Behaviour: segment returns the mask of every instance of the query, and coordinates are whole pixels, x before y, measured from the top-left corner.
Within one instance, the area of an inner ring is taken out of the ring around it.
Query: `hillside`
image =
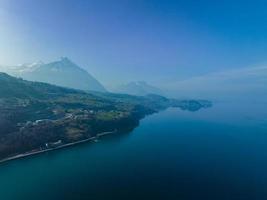
[[[0,150],[0,158],[3,158],[31,151],[33,152],[49,148],[46,144],[52,144],[58,141],[62,144],[66,144],[90,138],[107,131],[126,132],[130,131],[138,125],[140,119],[147,115],[167,108],[171,106],[194,111],[210,104],[206,101],[185,100],[181,101],[168,99],[164,97],[156,95],[150,95],[141,97],[121,94],[105,93],[96,92],[90,93],[56,86],[44,83],[27,81],[12,77],[4,73],[0,73]]]

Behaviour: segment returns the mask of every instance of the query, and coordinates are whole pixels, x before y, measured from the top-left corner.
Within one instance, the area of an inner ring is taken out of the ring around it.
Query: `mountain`
[[[52,62],[46,64],[42,62],[38,62],[30,64],[26,64],[17,66],[9,67],[0,67],[0,71],[2,71],[14,76],[22,78],[26,80],[33,81],[43,82],[65,87],[77,89],[82,90],[89,90],[102,92],[106,92],[105,88],[93,77],[86,71],[74,63],[70,59],[63,57],[58,61]]]
[[[139,81],[137,82],[131,82],[127,84],[119,86],[115,91],[120,93],[124,93],[134,95],[142,96],[150,94],[155,94],[162,95],[163,92],[159,89],[143,81]]]

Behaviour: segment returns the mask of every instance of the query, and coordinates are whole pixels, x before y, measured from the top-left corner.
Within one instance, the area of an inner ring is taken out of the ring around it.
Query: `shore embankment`
[[[1,160],[0,159],[0,163],[2,163],[7,162],[13,160],[20,159],[31,156],[43,153],[60,149],[75,145],[91,141],[93,141],[99,138],[100,137],[114,133],[118,132],[116,131],[118,130],[113,130],[115,131],[110,131],[99,133],[95,136],[82,140],[70,143],[63,144],[59,146],[51,148],[49,148],[41,150],[32,150],[32,151],[21,154],[16,155],[5,158]]]

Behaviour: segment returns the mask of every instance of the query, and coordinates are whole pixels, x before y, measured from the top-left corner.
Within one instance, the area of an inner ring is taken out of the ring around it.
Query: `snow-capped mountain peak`
[[[105,92],[105,88],[93,77],[85,70],[83,69],[66,57],[62,57],[60,60],[48,63],[44,63],[41,61],[10,67],[0,67],[0,71],[5,72],[11,75],[22,78],[26,80],[44,82],[61,86],[66,87],[83,90],[91,90]]]

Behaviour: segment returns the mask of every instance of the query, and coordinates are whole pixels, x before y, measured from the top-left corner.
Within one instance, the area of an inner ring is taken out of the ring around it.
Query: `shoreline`
[[[117,130],[113,130],[115,131],[109,131],[100,133],[95,136],[82,140],[65,144],[58,146],[59,147],[50,148],[42,150],[38,150],[24,153],[13,156],[8,157],[1,160],[0,159],[0,164],[10,161],[20,159],[31,156],[40,154],[51,151],[62,149],[67,147],[72,146],[83,143],[87,142],[92,141],[106,135],[113,134],[117,132]]]

